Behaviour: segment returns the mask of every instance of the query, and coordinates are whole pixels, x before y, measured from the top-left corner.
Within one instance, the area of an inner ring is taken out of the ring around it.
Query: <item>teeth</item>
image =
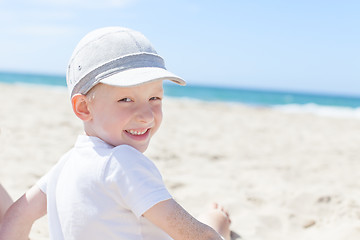
[[[132,130],[128,130],[126,131],[133,135],[142,135],[146,133],[147,131],[148,130],[144,130],[143,132]]]

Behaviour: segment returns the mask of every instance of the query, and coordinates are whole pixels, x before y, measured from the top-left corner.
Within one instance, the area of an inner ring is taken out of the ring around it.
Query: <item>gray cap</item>
[[[69,92],[71,97],[76,94],[85,94],[93,87],[100,82],[105,84],[124,87],[129,86],[133,86],[156,80],[163,80],[167,79],[181,85],[186,85],[184,80],[170,72],[166,70],[164,61],[157,53],[147,38],[139,32],[130,29],[119,27],[107,27],[95,30],[87,34],[77,45],[69,61],[66,78]]]

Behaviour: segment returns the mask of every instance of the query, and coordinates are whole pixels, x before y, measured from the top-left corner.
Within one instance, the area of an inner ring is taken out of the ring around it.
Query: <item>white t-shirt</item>
[[[38,185],[47,196],[50,236],[51,240],[116,240],[160,240],[171,239],[167,234],[143,217],[142,214],[157,203],[172,198],[164,185],[161,175],[155,165],[140,152],[130,146],[124,145],[114,147],[95,137],[79,136],[74,148],[64,155],[48,174],[39,180]]]

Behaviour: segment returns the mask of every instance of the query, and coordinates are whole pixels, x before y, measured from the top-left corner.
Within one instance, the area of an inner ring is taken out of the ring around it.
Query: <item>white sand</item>
[[[303,239],[350,240],[360,239],[360,120],[352,119],[323,117],[304,113],[290,114],[266,108],[254,108],[237,104],[211,103],[167,98],[164,102],[164,121],[162,127],[146,153],[158,166],[170,191],[179,202],[194,215],[199,214],[205,204],[215,201],[223,203],[230,211],[232,219],[232,229],[244,239],[291,240]],[[67,93],[65,89],[0,84],[1,91],[0,100],[0,181],[9,191],[12,197],[16,199],[39,179],[73,144],[78,134],[83,132],[81,123],[71,111]],[[31,233],[32,239],[48,239],[47,222],[45,216],[35,224]]]

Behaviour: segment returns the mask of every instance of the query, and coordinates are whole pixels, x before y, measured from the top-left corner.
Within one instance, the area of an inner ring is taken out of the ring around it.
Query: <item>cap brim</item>
[[[136,68],[123,71],[115,73],[100,80],[99,82],[110,85],[124,87],[134,86],[157,80],[169,80],[174,82],[180,85],[185,86],[186,82],[181,78],[166,70],[162,68],[152,67],[145,67],[143,68]]]

